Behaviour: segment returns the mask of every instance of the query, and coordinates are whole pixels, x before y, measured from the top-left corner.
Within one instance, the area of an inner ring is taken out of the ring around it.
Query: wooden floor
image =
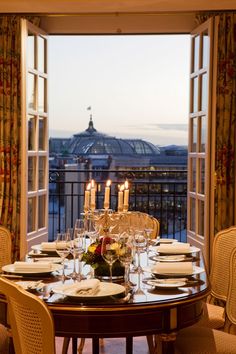
[[[110,339],[104,339],[100,340],[100,354],[125,354],[125,340],[124,338],[120,338],[112,339],[114,338]],[[146,337],[135,337],[133,343],[133,354],[149,354]],[[85,344],[83,351],[83,354],[92,354],[92,350],[91,341],[90,339],[86,339]],[[56,353],[59,354],[61,353],[62,349],[63,338],[58,338],[57,336],[56,341]],[[70,342],[70,348],[69,346],[68,354],[72,354],[72,347]]]

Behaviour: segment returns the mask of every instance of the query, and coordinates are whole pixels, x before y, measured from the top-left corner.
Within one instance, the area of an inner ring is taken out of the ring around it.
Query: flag
[[[86,110],[91,110],[91,106],[90,106],[86,108],[88,109]]]

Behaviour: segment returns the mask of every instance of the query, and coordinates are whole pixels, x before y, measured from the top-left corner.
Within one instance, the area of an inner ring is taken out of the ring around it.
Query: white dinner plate
[[[200,252],[200,249],[194,246],[190,246],[188,250],[184,251],[180,249],[177,248],[179,247],[174,248],[173,246],[173,250],[166,250],[165,252],[162,248],[160,252],[160,247],[162,246],[155,246],[151,248],[153,249],[152,250],[160,254],[169,254],[167,255],[173,254],[171,255],[178,254],[189,254],[193,253]]]
[[[159,244],[163,243],[167,244],[171,244],[179,241],[175,239],[165,238],[160,238],[158,242]]]
[[[155,261],[162,262],[181,262],[186,260],[186,255],[170,255],[162,256],[156,255],[158,256],[152,256],[151,259]]]
[[[143,269],[146,273],[147,272],[154,274],[156,276],[160,276],[177,277],[190,276],[197,275],[204,272],[205,271],[204,268],[196,266],[193,266],[193,271],[189,273],[188,272],[184,273],[158,273],[157,271],[153,270],[153,267],[143,267]]]
[[[125,292],[125,287],[121,285],[115,283],[101,282],[100,281],[100,286],[98,291],[97,293],[92,295],[91,294],[85,295],[87,294],[80,295],[82,294],[71,294],[70,290],[67,289],[63,290],[63,285],[54,288],[51,290],[55,293],[67,296],[77,298],[96,298],[112,296],[121,294]],[[67,284],[66,287],[68,286]]]
[[[185,281],[178,281],[178,279],[177,278],[174,282],[173,279],[170,282],[169,279],[155,280],[156,279],[148,281],[147,280],[147,284],[158,288],[176,288],[187,285]]]
[[[59,257],[38,257],[40,258],[34,257],[34,262],[40,261],[40,263],[46,262],[50,262],[54,264],[58,264],[62,263],[62,259]]]
[[[49,274],[55,271],[61,270],[62,269],[62,265],[58,264],[52,264],[51,270],[41,270],[39,271],[36,269],[17,270],[16,272],[14,264],[10,264],[2,267],[2,270],[5,272],[14,274],[27,275],[32,275]]]
[[[44,248],[46,247],[42,248],[41,245],[42,244],[39,244],[31,246],[31,249],[35,251],[37,251],[49,253],[54,253],[56,252],[56,248]]]

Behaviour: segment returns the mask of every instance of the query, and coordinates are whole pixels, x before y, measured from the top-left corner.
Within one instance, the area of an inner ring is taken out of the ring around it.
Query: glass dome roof
[[[69,153],[77,156],[80,155],[144,155],[155,155],[160,154],[160,150],[154,145],[150,143],[140,139],[122,139],[110,136],[97,132],[93,124],[92,117],[91,115],[88,128],[84,131],[80,133],[73,135],[69,143],[68,148]]]

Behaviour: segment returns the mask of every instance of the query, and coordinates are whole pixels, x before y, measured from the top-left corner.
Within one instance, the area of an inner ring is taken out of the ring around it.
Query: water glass
[[[112,282],[112,266],[114,262],[118,259],[118,248],[119,250],[118,238],[119,238],[117,234],[111,234],[108,236],[104,236],[103,238],[101,250],[101,254],[104,260],[108,263],[109,267],[110,275],[110,282]]]
[[[65,260],[66,258],[69,254],[71,250],[71,241],[70,234],[66,232],[67,233],[59,233],[57,234],[56,245],[56,250],[57,254],[61,257],[62,261],[62,275],[61,279],[64,281],[67,277],[65,275]]]

